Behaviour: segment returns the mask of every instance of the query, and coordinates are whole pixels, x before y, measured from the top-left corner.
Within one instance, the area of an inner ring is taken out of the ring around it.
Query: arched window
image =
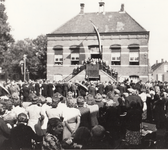
[[[63,46],[61,45],[57,45],[53,47],[54,53],[54,64],[57,65],[63,65]]]
[[[128,46],[129,50],[129,64],[132,65],[139,65],[139,44],[131,44]]]
[[[111,65],[121,65],[121,45],[117,44],[112,45],[110,46],[111,52]]]

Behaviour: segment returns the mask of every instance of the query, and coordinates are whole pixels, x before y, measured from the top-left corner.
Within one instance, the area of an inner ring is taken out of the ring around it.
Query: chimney
[[[158,64],[158,60],[156,60],[156,64]]]
[[[104,9],[105,7],[105,2],[101,2],[103,1],[99,2],[99,13],[103,12],[104,15],[105,11]],[[103,10],[102,11],[102,9],[103,9]]]
[[[161,63],[165,62],[164,61],[164,59],[161,59]]]
[[[81,7],[80,14],[84,14],[84,8],[85,4],[83,3],[81,3],[80,6]]]
[[[121,4],[120,12],[125,12],[124,8],[124,4]]]

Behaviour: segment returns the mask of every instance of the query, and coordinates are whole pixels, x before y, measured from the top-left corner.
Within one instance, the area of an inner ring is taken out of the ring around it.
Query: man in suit
[[[93,83],[91,80],[90,85],[88,89],[88,93],[92,95],[94,98],[96,94],[97,93],[94,82]]]
[[[48,82],[44,81],[41,88],[42,90],[42,96],[47,97],[47,83]]]
[[[23,113],[22,113],[18,115],[18,121],[17,126],[11,129],[11,133],[10,137],[12,149],[33,149],[32,146],[32,139],[36,141],[37,142],[41,142],[42,140],[42,136],[38,136],[37,133],[36,135],[30,126],[27,126],[27,115]]]
[[[53,97],[53,92],[54,94],[55,87],[51,81],[50,80],[47,86],[47,97]]]
[[[102,94],[100,95],[104,94],[104,86],[102,82],[99,82],[98,85],[98,93]]]
[[[112,84],[111,81],[109,81],[107,86],[105,88],[105,94],[106,94],[111,91],[112,93],[113,89],[114,89]]]

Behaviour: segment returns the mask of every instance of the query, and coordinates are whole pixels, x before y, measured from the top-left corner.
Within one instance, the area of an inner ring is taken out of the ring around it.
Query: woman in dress
[[[63,136],[63,140],[67,138],[67,139],[73,136],[74,136],[74,135],[80,124],[80,119],[81,115],[79,110],[76,108],[75,108],[77,105],[77,100],[74,98],[67,98],[67,108],[65,112],[64,110],[64,123]]]

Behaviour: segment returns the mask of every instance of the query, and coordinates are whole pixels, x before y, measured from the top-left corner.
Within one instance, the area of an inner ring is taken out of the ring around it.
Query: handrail
[[[83,71],[86,67],[86,65],[82,65],[81,67],[77,68],[77,70],[74,69],[73,72],[63,79],[63,81],[66,81],[67,78],[71,76],[71,78],[69,79],[71,79],[78,74]],[[76,71],[77,71],[77,72],[76,73]]]
[[[73,72],[63,79],[63,81],[67,81],[65,80],[68,79],[69,76],[71,80],[74,76],[75,76],[81,72],[85,69],[86,69],[86,65],[88,64],[83,64],[82,66],[78,67],[78,68],[73,70]],[[113,74],[113,72],[111,72],[111,71],[108,67],[108,66],[103,65],[105,64],[99,63],[99,71],[101,69],[102,70],[108,74],[109,75],[116,80],[117,80],[118,72],[117,74]]]

